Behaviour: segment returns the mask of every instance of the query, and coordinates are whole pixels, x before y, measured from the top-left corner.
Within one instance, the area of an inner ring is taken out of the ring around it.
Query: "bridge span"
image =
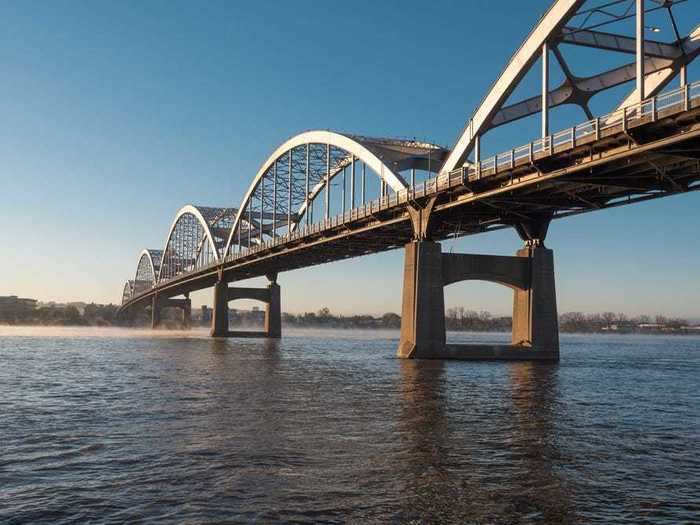
[[[644,14],[658,9],[637,0],[635,37],[599,32],[601,15],[618,24],[631,16],[599,11],[584,1],[557,0],[513,57],[451,150],[416,140],[377,138],[326,131],[303,132],[282,143],[261,166],[237,209],[186,205],[176,214],[162,250],[144,250],[139,257],[135,277],[125,283],[120,315],[128,320],[138,308],[150,308],[154,328],[159,322],[162,307],[182,308],[185,321],[190,315],[189,292],[214,287],[212,336],[220,337],[244,335],[228,329],[228,301],[246,298],[265,302],[265,330],[251,335],[271,337],[281,336],[281,291],[277,276],[285,271],[397,248],[405,248],[401,335],[397,355],[408,358],[559,359],[559,350],[553,252],[543,244],[552,219],[700,190],[700,82],[688,83],[685,68],[700,52],[700,27],[668,44],[644,38]],[[443,286],[467,279],[489,280],[514,289],[512,345],[446,345]],[[514,227],[525,244],[512,257],[442,253],[439,240]],[[481,159],[480,138],[486,131],[535,113],[541,113],[542,137],[487,159]],[[583,80],[570,73],[560,49],[564,44],[635,55],[635,62]],[[598,92],[636,80],[636,89],[608,114],[592,117],[587,101]],[[507,98],[539,56],[542,69],[542,95],[506,106]],[[578,104],[589,119],[557,133],[549,133],[548,110],[561,104]],[[561,87],[550,89],[548,55],[553,54],[567,76]],[[236,287],[230,283],[265,275],[271,284],[261,289]],[[663,2],[675,27],[673,2]],[[679,88],[662,91],[673,78],[679,78]]]

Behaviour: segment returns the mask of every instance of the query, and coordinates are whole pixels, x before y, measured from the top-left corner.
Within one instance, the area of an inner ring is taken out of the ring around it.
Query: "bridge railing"
[[[418,198],[426,197],[481,178],[495,175],[522,165],[529,164],[544,157],[626,130],[633,127],[700,106],[700,80],[620,109],[558,132],[458,169],[446,174],[442,174],[392,194],[383,196],[340,214],[311,225],[302,225],[285,235],[277,236],[228,255],[224,258],[225,262],[234,261],[287,243],[293,240],[298,240],[344,224],[371,216],[377,212],[402,205]],[[221,263],[212,263],[196,270],[205,271],[216,267]],[[177,279],[179,275],[158,283],[162,284]],[[146,290],[132,297],[134,298],[149,292]]]
[[[687,110],[698,105],[700,97],[700,80],[617,110],[539,139],[513,149],[498,154],[453,171],[461,174],[468,180],[478,179],[512,169],[517,166],[527,164],[546,156],[590,142],[667,116]]]

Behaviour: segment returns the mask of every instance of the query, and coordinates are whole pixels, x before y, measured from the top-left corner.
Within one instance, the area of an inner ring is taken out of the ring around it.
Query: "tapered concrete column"
[[[514,294],[512,340],[512,344],[530,346],[534,350],[552,354],[552,358],[558,358],[559,354],[558,319],[557,313],[553,251],[542,246],[527,245],[517,252],[517,256],[529,258],[530,262],[530,285],[528,289],[515,289]]]
[[[210,335],[214,337],[225,337],[229,330],[228,304],[229,296],[229,292],[228,283],[224,281],[217,281],[214,287],[214,295],[212,317],[212,326]]]
[[[413,241],[405,246],[405,258],[401,326],[400,341],[397,355],[401,358],[429,358],[441,355],[446,341],[445,326],[441,244],[430,241]]]
[[[134,326],[136,318],[136,307],[132,306],[119,314],[117,319],[120,326]]]
[[[151,328],[154,329],[160,324],[161,318],[161,314],[159,301],[157,296],[155,294],[152,299],[151,323]]]
[[[191,328],[191,301],[188,297],[184,302],[182,308],[182,326],[185,331]]]
[[[264,329],[268,338],[281,338],[281,294],[280,285],[275,282],[273,282],[268,285],[269,295],[269,300],[266,304],[265,311]]]

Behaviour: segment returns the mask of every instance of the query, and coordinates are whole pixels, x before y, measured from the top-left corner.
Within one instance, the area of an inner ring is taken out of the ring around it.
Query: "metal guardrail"
[[[659,118],[690,109],[694,101],[700,99],[700,80],[623,108],[545,137],[536,140],[503,153],[498,154],[466,167],[455,170],[471,180],[489,176],[541,158],[594,140],[650,122],[654,122]]]
[[[696,100],[700,106],[700,80],[604,115],[485,159],[477,163],[454,170],[448,174],[441,174],[413,186],[368,202],[363,205],[317,223],[300,227],[289,233],[256,244],[240,252],[225,256],[222,262],[232,262],[286,244],[290,241],[301,239],[344,224],[368,217],[380,211],[399,206],[413,200],[445,191],[471,180],[477,180],[504,172],[565,150],[654,121],[659,118],[686,111],[695,105]],[[221,264],[215,262],[178,275],[158,284],[165,284],[179,278],[187,273],[215,268]],[[133,297],[132,300],[148,292],[147,290]]]

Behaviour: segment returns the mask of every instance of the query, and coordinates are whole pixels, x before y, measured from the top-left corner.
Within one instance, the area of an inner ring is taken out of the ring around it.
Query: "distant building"
[[[201,308],[201,321],[203,324],[212,322],[211,321],[212,315],[211,309],[209,309],[207,305],[202,305]]]
[[[0,296],[0,322],[9,322],[25,320],[31,316],[36,308],[38,300],[26,298],[20,298],[17,296]]]

